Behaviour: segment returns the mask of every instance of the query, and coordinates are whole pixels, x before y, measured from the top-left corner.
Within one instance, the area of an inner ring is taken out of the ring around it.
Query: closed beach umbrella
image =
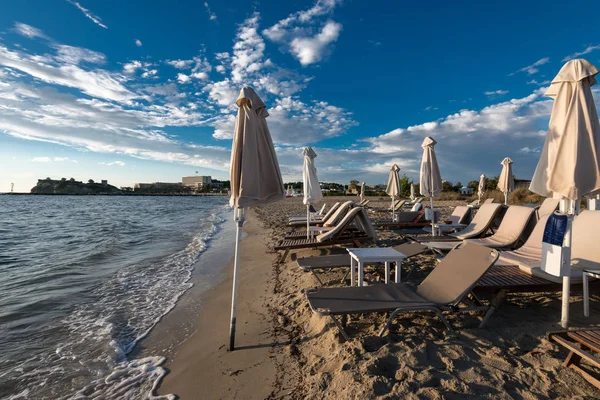
[[[400,187],[399,174],[400,168],[395,164],[393,164],[390,171],[386,192],[392,199],[392,221],[396,220],[395,219],[395,209],[394,204],[395,198],[400,195]]]
[[[361,190],[360,195],[359,197],[361,202],[365,201],[366,200],[365,191],[365,182],[362,182],[361,186]]]
[[[442,182],[434,147],[437,143],[432,137],[426,137],[421,146],[423,149],[423,153],[420,174],[420,194],[430,198],[430,202],[432,215],[432,235],[435,235],[434,201],[433,200],[442,190]]]
[[[555,77],[545,95],[555,99],[544,146],[529,189],[546,197],[569,199],[567,226],[563,247],[571,248],[571,232],[575,206],[582,196],[600,189],[600,125],[591,89],[596,82],[595,77],[600,70],[584,59],[575,59],[566,63]],[[561,325],[566,328],[568,324],[570,281],[570,273],[563,277],[563,289]],[[570,259],[566,259],[566,264],[570,270]],[[565,254],[570,255],[570,250],[566,250]]]
[[[285,198],[285,191],[276,155],[266,120],[269,114],[264,103],[251,87],[246,87],[241,90],[236,103],[239,108],[235,126],[231,157],[230,174],[231,191],[230,204],[234,209],[235,220],[237,224],[237,231],[235,248],[229,349],[234,350],[235,340],[236,318],[235,314],[239,260],[239,246],[241,231],[245,218],[247,208],[265,205]]]
[[[413,203],[416,199],[414,184],[411,184],[410,187],[410,199]]]
[[[500,163],[503,167],[500,175],[497,187],[500,191],[504,193],[505,199],[505,205],[508,205],[508,197],[510,192],[514,190],[514,179],[512,171],[512,167],[513,161],[508,156]]]
[[[485,193],[485,183],[486,177],[483,173],[480,177],[477,194],[479,203],[481,202],[481,198]]]
[[[304,157],[303,171],[303,175],[304,197],[303,202],[306,206],[307,212],[307,240],[310,235],[310,206],[315,204],[323,198],[317,175],[317,172],[314,161],[317,155],[311,147],[305,147],[302,153]]]

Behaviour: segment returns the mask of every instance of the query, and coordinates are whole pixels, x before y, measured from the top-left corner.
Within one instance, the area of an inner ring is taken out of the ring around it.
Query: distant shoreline
[[[213,193],[197,193],[191,194],[169,193],[105,193],[91,194],[93,193],[85,194],[64,194],[56,193],[52,194],[22,193],[14,193],[9,192],[5,193],[0,193],[0,195],[25,196],[131,196],[138,197],[161,196],[179,196],[192,197],[219,196],[224,197],[228,196],[227,194]]]

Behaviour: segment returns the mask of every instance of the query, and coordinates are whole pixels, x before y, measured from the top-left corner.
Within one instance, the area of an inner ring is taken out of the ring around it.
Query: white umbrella
[[[433,198],[442,191],[442,182],[434,147],[437,143],[432,137],[426,137],[421,146],[423,149],[423,154],[420,172],[420,194],[430,198],[432,217],[431,221],[432,227],[432,235],[435,235],[435,222],[434,203]]]
[[[361,190],[360,195],[359,197],[361,202],[365,201],[366,200],[365,189],[365,182],[362,182],[361,186]]]
[[[563,244],[565,248],[567,272],[563,278],[563,291],[561,325],[566,328],[568,324],[570,284],[570,255],[572,223],[576,205],[582,196],[600,189],[600,126],[591,88],[596,82],[595,76],[600,70],[584,59],[575,59],[566,63],[551,83],[546,95],[554,99],[554,103],[544,146],[529,189],[546,197],[569,199],[567,226]]]
[[[497,187],[500,191],[504,193],[505,199],[505,205],[508,205],[508,200],[509,192],[514,191],[514,177],[512,172],[512,168],[513,160],[507,157],[500,163],[503,167],[500,175]]]
[[[276,155],[266,120],[269,114],[264,103],[251,87],[246,87],[241,90],[236,103],[239,108],[236,123],[232,147],[230,173],[231,191],[230,205],[234,208],[234,213],[237,224],[234,265],[229,349],[234,350],[235,342],[236,314],[235,316],[239,259],[239,244],[247,207],[261,206],[273,202],[285,199],[285,191]]]
[[[481,202],[481,198],[485,193],[485,185],[486,177],[483,173],[480,177],[478,189],[477,193],[478,195],[478,200],[480,204]]]
[[[307,240],[310,236],[310,206],[318,202],[323,198],[317,175],[317,171],[313,160],[318,156],[311,147],[305,147],[302,153],[304,157],[303,174],[304,197],[303,202],[306,206],[307,214]]]
[[[416,199],[415,190],[415,186],[416,185],[412,184],[410,186],[410,199],[413,203]]]
[[[392,213],[392,221],[396,220],[395,219],[395,211],[394,202],[396,197],[400,195],[400,187],[399,174],[400,168],[394,163],[390,169],[390,173],[386,190],[386,192],[392,199],[391,203]]]

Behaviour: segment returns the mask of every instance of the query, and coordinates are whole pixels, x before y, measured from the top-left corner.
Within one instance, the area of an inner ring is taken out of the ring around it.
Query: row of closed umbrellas
[[[570,203],[566,237],[563,246],[570,247],[570,236],[575,202],[581,197],[592,192],[600,191],[600,125],[591,90],[596,81],[595,77],[599,70],[586,60],[576,59],[566,63],[552,82],[546,94],[554,100],[548,131],[542,152],[530,186],[531,190],[543,196],[568,199]],[[233,350],[235,346],[237,280],[239,271],[239,244],[246,208],[264,205],[285,198],[285,191],[275,151],[266,121],[269,114],[264,103],[251,87],[243,87],[237,100],[238,111],[232,148],[230,173],[231,189],[230,205],[234,207],[237,230],[235,250],[229,349]],[[433,200],[443,187],[434,148],[436,141],[428,136],[422,143],[423,153],[420,178],[420,193],[429,198],[433,210]],[[322,198],[314,161],[316,153],[309,147],[304,150],[304,202],[308,208]],[[512,190],[514,184],[511,168],[512,160],[507,158],[502,162],[503,170],[499,179],[499,188],[506,193]],[[568,298],[569,276],[564,276],[562,325],[566,326],[568,318]],[[389,196],[399,196],[399,184],[392,183]],[[485,177],[480,178],[480,188]],[[399,168],[395,164],[397,178]]]

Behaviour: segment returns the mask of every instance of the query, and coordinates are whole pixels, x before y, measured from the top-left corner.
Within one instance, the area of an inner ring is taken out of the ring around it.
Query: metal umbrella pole
[[[245,221],[246,208],[242,208],[236,207],[234,211],[234,218],[236,222],[236,236],[235,249],[234,262],[233,281],[232,298],[231,311],[229,343],[229,350],[233,351],[235,348],[236,314],[236,302],[238,283],[239,256],[240,250],[239,249],[243,225]]]

